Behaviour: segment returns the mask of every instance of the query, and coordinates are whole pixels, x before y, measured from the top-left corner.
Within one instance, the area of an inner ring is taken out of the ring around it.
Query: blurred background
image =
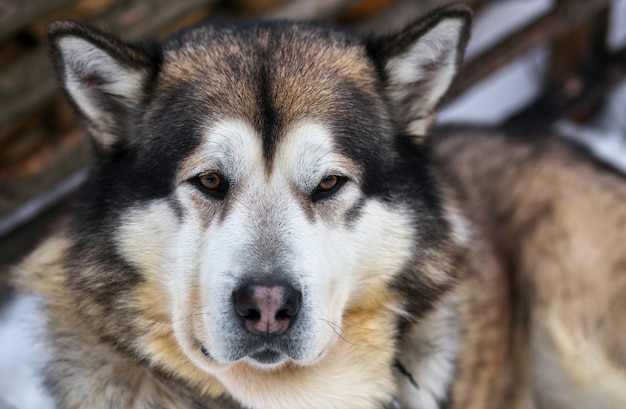
[[[321,19],[332,21],[366,35],[380,34],[398,29],[432,8],[451,1],[441,0],[0,0],[0,352],[0,409],[4,409],[1,393],[22,384],[24,396],[30,393],[22,380],[30,375],[14,366],[21,357],[17,347],[21,339],[18,318],[12,312],[20,306],[9,305],[10,293],[6,285],[7,267],[18,261],[54,228],[54,223],[71,202],[74,191],[83,179],[89,158],[89,146],[70,108],[59,92],[47,54],[44,33],[47,24],[54,19],[80,20],[109,30],[125,39],[160,38],[182,27],[216,16],[238,19],[267,18]],[[475,11],[474,29],[462,71],[446,100],[439,118],[440,122],[473,122],[506,127],[524,132],[540,127],[553,127],[561,134],[588,144],[601,157],[626,171],[626,0],[466,0]],[[36,401],[18,407],[40,407]]]

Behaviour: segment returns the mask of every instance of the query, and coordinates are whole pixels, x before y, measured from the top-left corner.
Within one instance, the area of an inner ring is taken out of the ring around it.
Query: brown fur
[[[623,237],[626,226],[626,185],[624,176],[590,160],[587,155],[562,141],[530,135],[507,139],[479,130],[457,130],[433,141],[442,177],[456,187],[457,199],[472,222],[475,233],[482,243],[471,254],[469,263],[474,272],[461,286],[468,300],[461,310],[466,335],[459,361],[459,373],[453,389],[454,407],[474,408],[523,407],[557,408],[584,407],[622,408],[626,398],[623,387],[626,383],[626,363],[623,358],[626,350],[626,317],[623,298],[626,288],[626,247]]]

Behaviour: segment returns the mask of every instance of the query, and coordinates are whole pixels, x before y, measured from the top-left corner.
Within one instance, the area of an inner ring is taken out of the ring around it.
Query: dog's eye
[[[313,193],[312,198],[315,201],[320,200],[334,194],[346,181],[348,179],[342,176],[334,175],[328,175],[320,181],[316,189]]]
[[[214,191],[218,190],[221,186],[222,182],[220,177],[217,173],[213,172],[208,172],[210,173],[205,173],[198,176],[198,181],[202,186],[205,189],[209,190]]]
[[[222,177],[218,173],[214,172],[208,172],[197,175],[195,179],[197,185],[204,191],[209,193],[213,195],[222,196],[225,192],[226,185]]]
[[[332,190],[336,188],[339,183],[339,176],[334,175],[330,175],[326,177],[318,184],[317,190],[320,191],[327,192]]]

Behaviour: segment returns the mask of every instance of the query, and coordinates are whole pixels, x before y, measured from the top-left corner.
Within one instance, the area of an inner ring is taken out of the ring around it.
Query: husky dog
[[[42,371],[45,386],[60,408],[235,408],[272,409],[349,408],[626,408],[626,185],[624,177],[594,162],[581,150],[550,138],[506,138],[479,130],[429,132],[435,110],[458,71],[469,32],[471,13],[466,6],[453,5],[438,9],[396,34],[368,40],[324,24],[286,22],[214,22],[189,28],[158,44],[133,45],[78,23],[56,22],[49,29],[49,43],[60,82],[92,141],[95,160],[67,225],[16,269],[16,282],[23,292],[38,297],[45,322],[37,329],[50,354]]]

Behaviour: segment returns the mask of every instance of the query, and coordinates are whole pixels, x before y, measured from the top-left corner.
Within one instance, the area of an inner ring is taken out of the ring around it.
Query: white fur
[[[251,126],[242,120],[223,120],[214,124],[206,131],[208,135],[206,142],[202,145],[201,150],[193,167],[183,177],[188,178],[200,173],[208,171],[219,171],[225,175],[233,185],[237,185],[246,177],[263,176],[264,161],[262,153],[261,138]],[[261,178],[254,180],[260,182]]]
[[[359,176],[350,170],[348,159],[337,154],[329,131],[320,124],[302,124],[291,131],[276,154],[272,171],[267,175],[259,138],[250,128],[237,121],[219,123],[211,130],[204,150],[207,170],[217,167],[231,180],[236,201],[223,223],[214,222],[195,243],[205,243],[201,256],[201,282],[206,291],[205,321],[208,328],[206,341],[213,357],[227,364],[230,345],[224,331],[232,317],[227,314],[234,283],[243,274],[249,274],[252,267],[259,276],[281,270],[306,290],[307,305],[303,308],[309,312],[306,352],[301,360],[302,364],[311,364],[336,336],[335,331],[319,317],[340,325],[342,312],[353,288],[359,288],[359,281],[389,275],[408,257],[412,235],[408,230],[405,236],[397,234],[406,229],[402,215],[389,211],[381,204],[373,202],[364,208],[363,222],[351,229],[342,226],[339,220],[308,219],[291,189],[294,185],[304,195],[308,195],[322,178],[330,174],[343,174],[357,181]],[[257,240],[284,242],[289,246],[289,259],[274,258],[269,254],[257,254]],[[338,195],[338,200],[327,205],[342,209],[355,202],[359,196],[355,182],[348,182]],[[377,239],[388,244],[373,252],[371,243]],[[402,237],[398,244],[387,237]]]
[[[455,74],[455,63],[457,56],[457,47],[461,31],[464,23],[458,19],[445,19],[425,34],[403,54],[389,60],[387,64],[387,69],[394,81],[404,84],[410,84],[420,81],[427,74],[424,67],[435,62],[441,70],[438,70],[433,90],[429,99],[440,97],[449,85]]]
[[[464,246],[469,246],[473,235],[473,231],[470,223],[467,219],[461,212],[456,209],[450,207],[446,209],[447,211],[447,219],[451,226],[452,230],[453,237],[457,244]]]
[[[175,215],[169,204],[164,200],[156,200],[127,212],[120,223],[120,232],[116,235],[118,251],[129,261],[142,271],[149,272],[153,275],[164,276],[168,273],[171,248],[176,248],[176,238],[180,229]],[[145,246],[145,243],[150,243],[150,246]]]
[[[404,53],[388,60],[386,67],[392,84],[392,94],[396,100],[402,101],[407,90],[422,80],[427,79],[428,81],[424,94],[414,101],[416,111],[414,115],[418,117],[407,124],[407,128],[413,135],[424,135],[433,119],[429,116],[450,86],[457,70],[458,46],[463,28],[463,20],[456,18],[449,18],[443,20],[421,37]]]
[[[349,159],[339,154],[329,129],[321,123],[309,122],[304,122],[298,124],[288,131],[288,137],[280,148],[276,159],[275,170],[278,178],[296,178],[296,184],[306,191],[312,191],[322,178],[330,174],[343,175],[349,175],[353,183],[358,183],[360,176],[355,170]]]
[[[412,326],[411,330],[404,339],[400,348],[407,351],[399,354],[401,362],[414,379],[418,386],[413,385],[405,375],[398,375],[398,399],[403,409],[439,409],[439,402],[447,397],[448,389],[454,379],[455,371],[455,360],[458,354],[459,330],[455,308],[457,301],[454,295],[449,295],[442,300],[432,312]]]
[[[137,98],[141,88],[143,74],[139,71],[126,67],[117,61],[105,51],[84,39],[75,37],[64,37],[59,40],[58,44],[64,60],[64,76],[63,81],[69,94],[73,98],[80,109],[88,119],[96,123],[108,120],[105,113],[101,110],[94,96],[94,89],[86,85],[84,81],[86,76],[95,75],[105,80],[103,84],[98,86],[101,91],[111,95],[125,98],[131,100]],[[107,133],[102,133],[100,142],[107,146],[112,145],[115,141],[114,136]]]

